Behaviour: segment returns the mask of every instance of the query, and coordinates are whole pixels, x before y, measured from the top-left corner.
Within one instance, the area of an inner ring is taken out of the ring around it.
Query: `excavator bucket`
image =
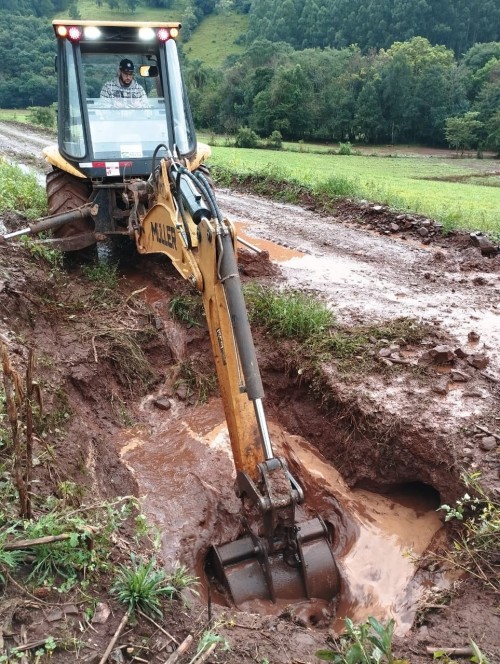
[[[281,547],[270,553],[267,540],[251,533],[231,543],[212,548],[209,563],[215,578],[222,584],[236,606],[252,600],[266,600],[274,602],[278,600],[297,601],[308,599],[332,600],[338,592],[339,584],[339,577],[330,542],[330,536],[327,525],[318,517],[296,525],[296,549],[293,553]]]

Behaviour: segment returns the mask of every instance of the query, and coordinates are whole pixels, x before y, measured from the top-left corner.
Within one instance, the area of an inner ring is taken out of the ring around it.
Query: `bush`
[[[259,139],[256,133],[251,129],[247,127],[243,127],[238,130],[235,141],[235,146],[241,148],[257,148]]]
[[[268,146],[273,149],[281,149],[282,147],[282,136],[280,132],[276,130],[272,132],[272,134],[268,137],[267,142]]]
[[[340,143],[339,148],[338,154],[341,155],[351,155],[352,153],[352,146],[350,142],[346,142],[348,143]]]
[[[55,106],[54,104],[49,107],[28,107],[29,114],[27,118],[29,122],[49,128],[53,129],[56,125],[56,113]]]

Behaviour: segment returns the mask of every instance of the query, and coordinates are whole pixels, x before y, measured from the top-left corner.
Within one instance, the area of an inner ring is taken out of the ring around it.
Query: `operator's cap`
[[[125,72],[134,72],[134,65],[132,61],[128,59],[122,59],[119,64],[120,71],[121,70]]]

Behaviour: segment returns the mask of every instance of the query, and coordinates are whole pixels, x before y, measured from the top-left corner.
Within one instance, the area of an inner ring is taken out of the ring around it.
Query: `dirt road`
[[[481,471],[485,488],[498,500],[500,492],[498,445],[486,447],[484,430],[500,436],[500,255],[485,257],[466,235],[436,236],[425,245],[414,232],[390,229],[390,223],[404,227],[396,215],[367,203],[338,218],[224,189],[216,194],[223,213],[235,221],[251,243],[264,246],[279,267],[278,275],[260,270],[260,259],[246,258],[246,271],[262,281],[307,292],[329,303],[341,326],[389,325],[402,317],[429,324],[430,332],[420,344],[410,344],[406,339],[373,341],[371,370],[341,373],[334,364],[322,367],[322,407],[313,400],[298,358],[288,358],[268,337],[257,335],[257,344],[275,436],[286,430],[290,442],[282,443],[323,511],[328,509],[331,486],[337,484],[337,499],[358,514],[365,514],[367,541],[357,515],[358,544],[338,543],[342,563],[356,578],[346,580],[341,606],[344,615],[363,618],[363,611],[381,610],[383,619],[396,614],[402,627],[401,654],[414,664],[426,662],[425,645],[458,646],[473,638],[497,661],[500,655],[497,639],[499,624],[492,593],[464,583],[456,596],[448,589],[446,611],[425,611],[408,632],[416,614],[411,587],[438,584],[438,578],[415,579],[399,529],[403,520],[416,542],[413,550],[422,553],[443,523],[433,513],[441,502],[452,502],[464,493],[461,471]],[[175,548],[195,565],[214,532],[235,529],[238,509],[225,468],[228,463],[221,440],[220,404],[213,403],[193,412],[174,397],[169,416],[154,410],[153,404],[165,385],[143,396],[128,396],[138,427],[109,426],[110,412],[94,414],[96,380],[104,403],[109,399],[106,383],[114,380],[111,370],[96,378],[97,351],[79,337],[67,338],[59,349],[56,321],[46,321],[36,337],[48,354],[56,344],[64,380],[81,392],[74,408],[84,423],[92,416],[92,436],[119,450],[124,469],[117,462],[106,471],[96,468],[96,485],[116,482],[116,492],[129,484],[121,475],[130,472],[149,510],[164,530],[163,551],[167,559]],[[276,664],[301,661],[323,642],[311,625],[331,626],[329,612],[314,622],[299,610],[288,612],[287,625],[248,612],[240,617],[241,633],[227,632],[240,647],[220,662],[253,662],[258,640],[250,629],[267,636],[286,628],[285,645],[267,660]],[[162,359],[163,364],[184,358],[187,352],[206,353],[204,332],[181,331],[169,321],[167,292],[173,279],[158,276],[155,266],[139,270],[130,265],[125,276],[131,289],[148,288],[148,300],[162,322],[171,356]],[[29,128],[0,122],[0,154],[30,167],[41,177],[48,170],[40,151],[55,140]],[[176,466],[175,479],[165,487],[163,468],[174,466],[180,448],[190,464]],[[355,556],[355,550],[373,551],[374,541],[381,543],[375,555],[387,565]],[[0,332],[6,336],[24,320],[4,320]],[[381,534],[389,521],[399,538],[393,547],[390,534]],[[78,449],[80,431],[75,427],[69,449]],[[194,498],[188,496],[195,477],[197,491]],[[393,502],[386,502],[381,492],[394,494]],[[370,212],[370,224],[363,222],[363,210]],[[427,523],[424,535],[419,529],[419,521]],[[110,463],[107,451],[100,463]],[[349,494],[353,487],[364,494]]]
[[[218,201],[224,213],[231,219],[243,222],[249,235],[291,248],[305,254],[282,263],[283,272],[291,286],[320,294],[346,322],[364,322],[368,320],[411,316],[443,326],[459,346],[467,342],[469,332],[476,331],[480,336],[480,345],[487,347],[492,376],[500,379],[500,276],[499,259],[482,259],[479,250],[472,247],[460,247],[460,251],[448,243],[436,241],[429,247],[412,239],[406,240],[339,224],[334,217],[322,216],[299,207],[273,202],[251,195],[243,195],[233,191],[221,190],[218,194]],[[29,166],[42,177],[50,168],[41,155],[42,149],[56,142],[54,137],[26,127],[0,122],[0,153]],[[458,404],[458,412],[462,412],[462,404]]]

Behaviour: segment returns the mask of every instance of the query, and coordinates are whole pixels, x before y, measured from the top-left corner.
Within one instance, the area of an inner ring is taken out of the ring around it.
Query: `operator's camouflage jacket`
[[[131,82],[130,86],[125,87],[120,84],[119,78],[118,76],[113,79],[105,83],[102,88],[100,94],[100,98],[112,99],[121,98],[146,99],[147,97],[146,93],[143,87],[134,80]]]

